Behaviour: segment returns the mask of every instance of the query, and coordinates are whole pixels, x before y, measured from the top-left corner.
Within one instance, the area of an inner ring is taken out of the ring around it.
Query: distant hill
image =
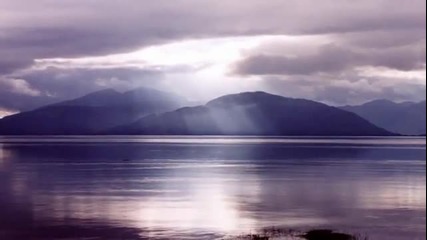
[[[123,93],[120,93],[114,90],[105,90],[93,93],[77,99],[52,105],[31,111],[18,114],[0,119],[0,135],[65,135],[92,134],[125,124],[133,122],[140,118],[150,114],[174,110],[187,104],[185,99],[173,94],[145,88],[140,88],[135,90]]]
[[[397,103],[385,100],[379,100],[371,102],[358,106],[347,106],[340,108],[355,113],[368,120],[372,123],[389,131],[406,135],[426,135],[426,101],[418,103],[407,102],[403,103]]]
[[[252,92],[225,96],[212,101],[203,106],[189,107],[166,113],[149,115],[132,124],[126,125],[113,129],[106,133],[113,134],[178,135],[276,135],[309,136],[366,136],[389,135],[391,134],[387,131],[377,127],[355,114],[319,103],[300,99],[292,99],[261,92]]]

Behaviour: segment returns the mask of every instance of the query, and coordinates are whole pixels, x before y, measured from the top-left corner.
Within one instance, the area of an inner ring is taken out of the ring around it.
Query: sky
[[[195,101],[206,101],[225,94],[248,91],[264,91],[289,97],[310,99],[333,105],[357,104],[376,99],[387,99],[395,101],[418,101],[426,98],[426,0],[420,0],[226,0],[37,0],[0,0],[0,116],[33,109],[48,104],[81,96],[91,92],[108,88],[124,91],[139,87],[149,87],[177,93]]]

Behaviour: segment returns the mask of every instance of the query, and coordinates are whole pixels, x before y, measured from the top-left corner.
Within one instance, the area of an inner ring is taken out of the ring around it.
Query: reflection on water
[[[215,239],[225,235],[236,235],[271,226],[302,229],[317,228],[331,228],[353,232],[368,233],[373,240],[425,239],[426,207],[426,148],[425,139],[409,138],[339,138],[295,138],[291,139],[273,138],[182,138],[160,137],[156,138],[118,137],[106,140],[101,137],[59,137],[55,138],[2,138],[0,146],[0,238],[19,239],[25,236],[37,236],[41,239],[58,239],[62,237],[100,237],[104,239],[143,239],[147,237],[162,239]],[[52,236],[45,235],[48,229]]]

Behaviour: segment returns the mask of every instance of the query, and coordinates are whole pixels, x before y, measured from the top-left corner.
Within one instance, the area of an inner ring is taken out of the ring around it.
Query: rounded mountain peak
[[[287,100],[287,98],[281,96],[275,95],[260,91],[256,91],[258,92],[248,92],[236,94],[228,95],[218,98],[207,103],[207,106],[216,107],[214,106],[235,105],[240,105],[258,103],[262,103],[275,102],[280,101]]]

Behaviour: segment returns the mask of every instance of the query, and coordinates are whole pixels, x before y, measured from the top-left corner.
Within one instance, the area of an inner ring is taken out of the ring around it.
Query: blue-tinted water
[[[0,138],[0,239],[44,239],[221,239],[221,237],[253,232],[264,227],[277,226],[296,229],[331,228],[352,233],[368,234],[372,240],[425,240],[426,224],[426,140],[422,138],[237,138],[203,137],[22,137],[18,138]]]

